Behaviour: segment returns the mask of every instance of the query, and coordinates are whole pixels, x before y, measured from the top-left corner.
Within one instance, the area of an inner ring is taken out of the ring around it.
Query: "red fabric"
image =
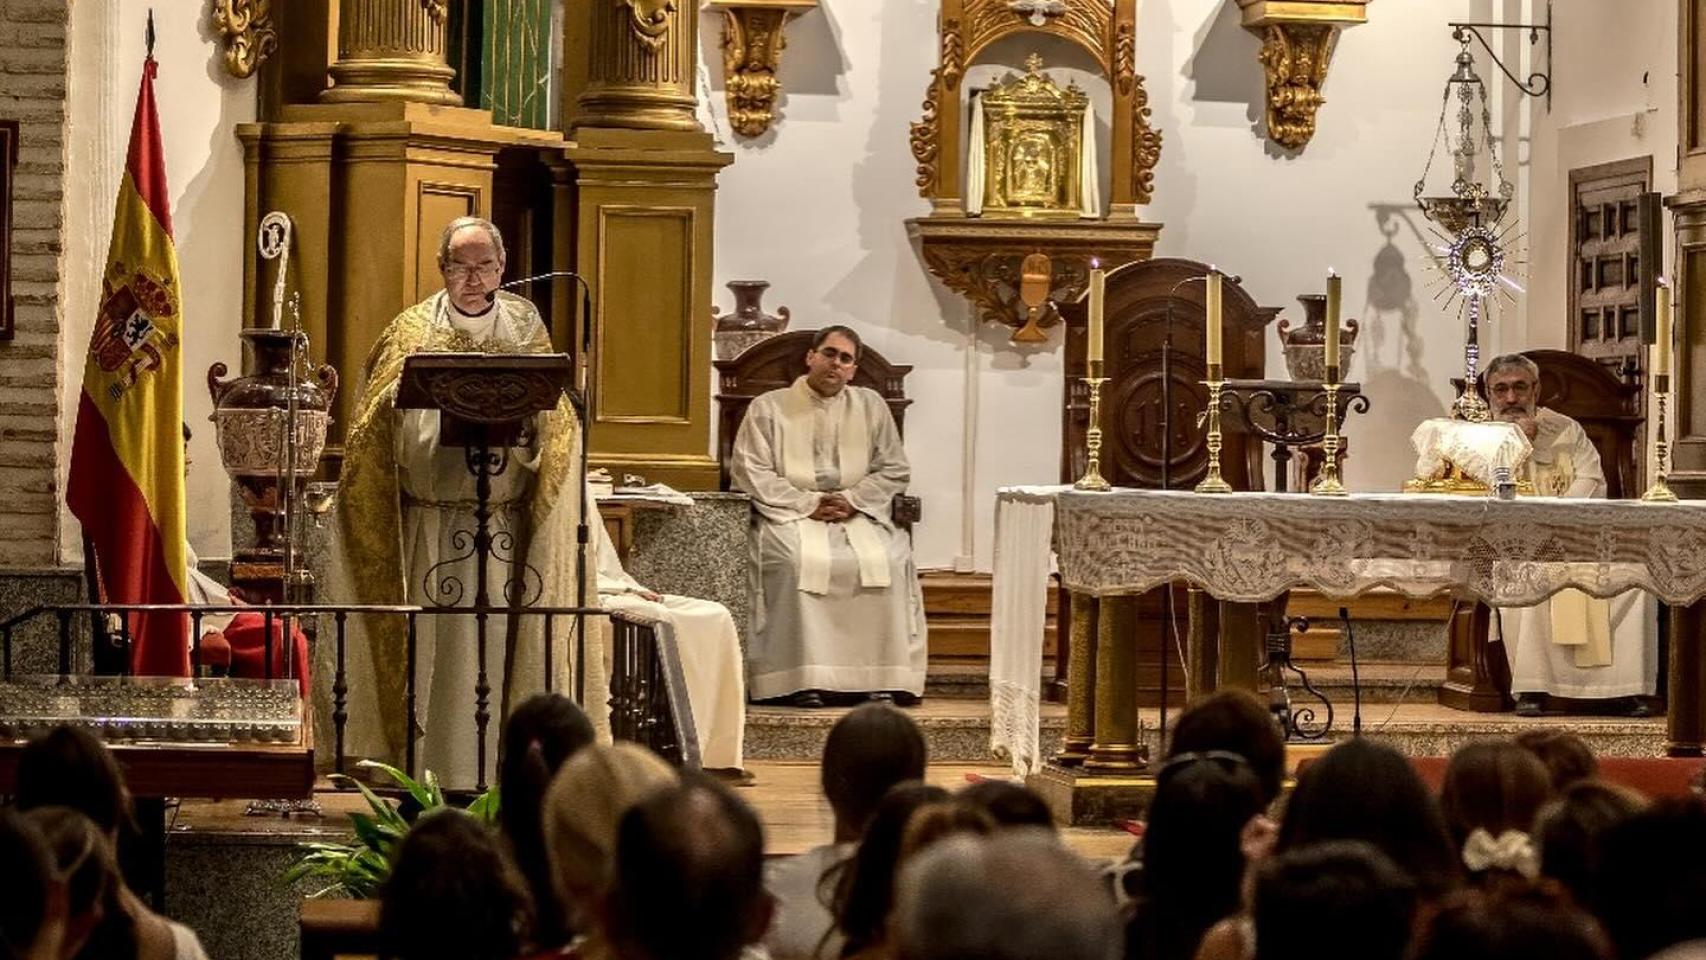
[[[153,519],[147,499],[116,452],[107,422],[85,393],[81,393],[67,488],[67,505],[94,546],[107,603],[185,603],[168,564],[161,535]],[[186,611],[129,614],[133,672],[139,675],[188,676],[190,663],[185,643],[191,619]]]
[[[1691,794],[1690,783],[1706,765],[1706,758],[1649,758],[1597,757],[1600,779],[1632,788],[1654,798],[1671,797],[1685,797]],[[1411,763],[1425,783],[1437,792],[1443,782],[1448,757],[1409,757]],[[1297,772],[1299,776],[1315,758],[1307,758],[1299,764]]]
[[[244,610],[237,614],[223,632],[230,649],[231,676],[256,679],[264,678],[266,634],[264,613]],[[302,696],[306,698],[311,690],[307,641],[301,630],[293,625],[292,636],[294,650],[291,664]],[[272,677],[279,680],[290,675],[285,659],[286,648],[283,642],[283,617],[275,614],[273,621]]]
[[[127,168],[138,192],[169,238],[173,232],[161,136],[158,121],[153,82],[158,70],[158,63],[150,56],[145,61],[127,155]]]

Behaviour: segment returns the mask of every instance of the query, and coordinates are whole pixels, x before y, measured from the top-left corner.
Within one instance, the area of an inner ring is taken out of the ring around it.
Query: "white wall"
[[[1558,65],[1550,111],[1539,101],[1531,106],[1533,136],[1530,162],[1532,263],[1528,333],[1532,347],[1567,347],[1567,296],[1571,275],[1568,262],[1569,170],[1595,164],[1652,156],[1653,188],[1666,195],[1676,192],[1678,127],[1677,5],[1669,0],[1621,0],[1613,5],[1596,0],[1554,0],[1554,16],[1560,27],[1555,36],[1554,60]],[[1669,213],[1665,216],[1666,274],[1674,271]]]
[[[114,207],[143,64],[145,22],[152,8],[156,26],[156,93],[184,301],[184,415],[195,434],[190,449],[188,532],[192,547],[203,557],[230,554],[229,487],[215,447],[204,374],[219,359],[235,370],[242,360],[236,333],[241,326],[243,163],[235,126],[255,119],[255,81],[229,78],[203,2],[150,3],[145,0],[76,0],[72,3],[65,252],[61,284],[64,305],[61,434],[67,451],[74,424],[81,369],[99,297]],[[74,518],[61,512],[61,560],[80,563],[80,542]]]
[[[1392,489],[1412,471],[1408,432],[1418,420],[1444,411],[1460,360],[1461,323],[1432,302],[1438,282],[1424,245],[1431,233],[1409,199],[1437,125],[1443,87],[1456,52],[1445,21],[1490,18],[1492,0],[1371,3],[1368,23],[1345,32],[1334,56],[1315,139],[1300,153],[1279,150],[1264,137],[1258,38],[1241,27],[1231,0],[1145,0],[1140,9],[1138,60],[1165,143],[1147,219],[1165,224],[1157,254],[1211,261],[1239,275],[1257,300],[1301,319],[1295,296],[1321,289],[1329,265],[1346,275],[1346,315],[1364,319],[1362,346],[1351,370],[1373,400],[1373,413],[1350,423],[1349,483],[1357,489]],[[927,0],[887,0],[858,4],[828,3],[790,23],[780,78],[785,89],[775,127],[756,141],[725,140],[737,160],[719,179],[716,263],[719,302],[725,279],[768,278],[770,306],[788,305],[800,327],[853,323],[891,360],[913,364],[907,436],[916,492],[925,498],[926,521],[916,532],[920,565],[990,567],[993,491],[1002,484],[1054,482],[1058,475],[1061,360],[1058,332],[1042,349],[1013,348],[1003,327],[968,326],[966,301],[932,279],[905,233],[904,219],[928,212],[915,190],[907,137],[935,62],[935,4]],[[701,38],[707,63],[719,64],[720,22],[707,17]],[[724,114],[720,70],[713,69],[714,112]],[[1269,373],[1284,376],[1276,339],[1270,342]]]

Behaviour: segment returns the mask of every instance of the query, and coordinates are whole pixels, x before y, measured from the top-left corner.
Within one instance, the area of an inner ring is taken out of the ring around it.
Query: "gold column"
[[[1098,600],[1090,595],[1073,595],[1070,600],[1071,615],[1069,640],[1068,709],[1067,726],[1062,751],[1055,761],[1064,766],[1075,766],[1085,761],[1094,742],[1095,680],[1096,676]]]
[[[695,80],[698,12],[696,0],[605,0],[587,4],[590,21],[587,31],[589,54],[588,82],[578,97],[578,114],[573,121],[573,132],[584,126],[703,132],[695,114]]]
[[[338,59],[328,70],[335,85],[319,94],[323,102],[407,101],[461,106],[461,97],[448,86],[455,73],[446,61],[446,34],[447,0],[339,0]]]
[[[574,134],[567,156],[575,171],[576,267],[592,288],[596,329],[591,380],[593,400],[590,460],[618,475],[634,473],[687,490],[716,490],[719,469],[710,451],[711,413],[710,390],[713,220],[716,175],[733,157],[718,150],[696,120],[694,87],[698,10],[693,0],[604,0],[598,3],[570,5],[564,40],[566,51],[586,51],[585,65],[565,64],[564,102],[575,104],[568,121]]]
[[[1138,739],[1136,628],[1136,597],[1106,597],[1100,601],[1098,618],[1094,710],[1094,740],[1084,768],[1100,773],[1136,773],[1142,768]]]

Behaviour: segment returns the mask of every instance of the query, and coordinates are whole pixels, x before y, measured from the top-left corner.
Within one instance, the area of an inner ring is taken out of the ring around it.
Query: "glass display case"
[[[0,740],[26,740],[59,725],[81,726],[109,743],[236,744],[299,744],[303,742],[303,705],[295,679],[200,678],[31,675],[0,682]]]

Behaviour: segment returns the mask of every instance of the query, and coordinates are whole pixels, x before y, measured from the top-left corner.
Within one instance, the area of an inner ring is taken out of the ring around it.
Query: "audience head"
[[[37,828],[11,810],[0,809],[0,862],[7,866],[0,872],[0,957],[4,960],[57,960],[61,956],[67,931],[67,892],[57,878],[58,870],[52,850]]]
[[[650,960],[734,960],[747,945],[760,941],[769,925],[774,907],[763,885],[764,836],[756,814],[727,788],[706,779],[696,778],[650,796],[625,814],[619,827],[614,882],[607,904],[606,925],[619,955]]]
[[[1256,876],[1253,909],[1257,960],[1400,960],[1405,954],[1417,905],[1417,889],[1402,869],[1372,844],[1358,841],[1332,841],[1290,850],[1266,861]]]
[[[1563,790],[1574,783],[1595,778],[1598,774],[1597,760],[1585,741],[1576,734],[1554,728],[1533,728],[1517,734],[1514,739],[1517,744],[1535,755],[1547,769],[1555,792]]]
[[[547,791],[542,817],[543,832],[557,890],[569,922],[581,930],[607,891],[613,869],[618,825],[628,810],[679,782],[675,770],[653,752],[632,743],[587,746],[562,765]]]
[[[856,853],[840,868],[831,899],[831,911],[844,938],[842,957],[848,957],[882,941],[885,923],[893,902],[893,885],[900,862],[905,834],[913,814],[925,805],[948,801],[951,797],[944,789],[915,782],[896,785],[879,802],[867,826]]]
[[[1325,840],[1363,840],[1373,845],[1413,879],[1422,897],[1432,899],[1456,886],[1463,874],[1458,849],[1452,844],[1437,803],[1408,760],[1391,748],[1362,737],[1339,743],[1302,771],[1284,814],[1276,847],[1280,851],[1296,850]]]
[[[83,813],[112,839],[135,829],[130,799],[117,763],[106,746],[91,733],[80,728],[60,726],[30,741],[23,750],[18,761],[16,802],[21,811],[46,806],[65,806]]]
[[[984,779],[962,788],[955,797],[960,803],[983,811],[998,828],[1021,827],[1034,827],[1053,831],[1056,826],[1051,812],[1043,799],[1030,789],[1009,781],[997,779]]]
[[[1279,796],[1284,775],[1284,740],[1273,715],[1262,701],[1249,691],[1229,688],[1195,701],[1178,718],[1168,749],[1168,758],[1184,753],[1232,752],[1245,758],[1260,784],[1265,807]]]
[[[1539,863],[1529,836],[1540,808],[1552,797],[1551,775],[1534,754],[1510,740],[1484,740],[1467,744],[1455,752],[1448,763],[1441,788],[1440,803],[1449,831],[1472,877],[1536,876]]]
[[[1112,960],[1120,954],[1119,918],[1105,886],[1084,862],[1044,830],[1009,830],[988,837],[952,836],[922,852],[902,869],[893,925],[893,950],[898,960]]]
[[[1129,933],[1144,940],[1145,949],[1132,954],[1165,957],[1192,957],[1203,935],[1215,923],[1239,910],[1245,862],[1241,841],[1246,824],[1265,809],[1262,786],[1248,763],[1240,755],[1224,751],[1176,754],[1160,768],[1143,838],[1142,901]]]
[[[1582,905],[1588,905],[1591,870],[1605,831],[1635,815],[1648,805],[1643,795],[1622,786],[1594,780],[1585,780],[1570,785],[1555,799],[1542,808],[1533,831],[1535,841],[1539,848],[1541,873],[1559,883]]]
[[[536,910],[535,936],[541,944],[568,943],[569,931],[559,909],[542,833],[542,803],[553,776],[570,756],[594,742],[594,732],[584,712],[569,698],[548,692],[528,698],[512,711],[505,724],[498,775],[501,794],[499,820],[518,867],[532,892]]]
[[[384,956],[398,960],[454,957],[463,960],[510,960],[520,954],[529,933],[532,912],[525,884],[508,859],[500,836],[479,820],[457,809],[440,810],[418,821],[397,847],[392,869],[382,891],[380,934]]]
[[[137,946],[135,922],[123,906],[124,884],[108,834],[80,811],[64,806],[41,806],[26,812],[25,819],[40,832],[50,852],[54,871],[64,885],[66,927],[61,950],[64,957],[135,957]]]
[[[1586,960],[1610,960],[1609,942],[1595,920],[1556,892],[1531,884],[1462,892],[1440,909],[1421,933],[1411,960]]]
[[[821,763],[821,788],[835,815],[837,840],[846,843],[858,839],[882,798],[896,783],[923,779],[926,765],[926,746],[918,727],[904,712],[884,703],[867,703],[852,710],[837,721],[827,737]]]
[[[1706,848],[1706,805],[1696,798],[1656,801],[1650,808],[1604,830],[1591,871],[1591,907],[1603,924],[1621,960],[1642,960],[1663,949],[1685,941],[1706,938]]]

